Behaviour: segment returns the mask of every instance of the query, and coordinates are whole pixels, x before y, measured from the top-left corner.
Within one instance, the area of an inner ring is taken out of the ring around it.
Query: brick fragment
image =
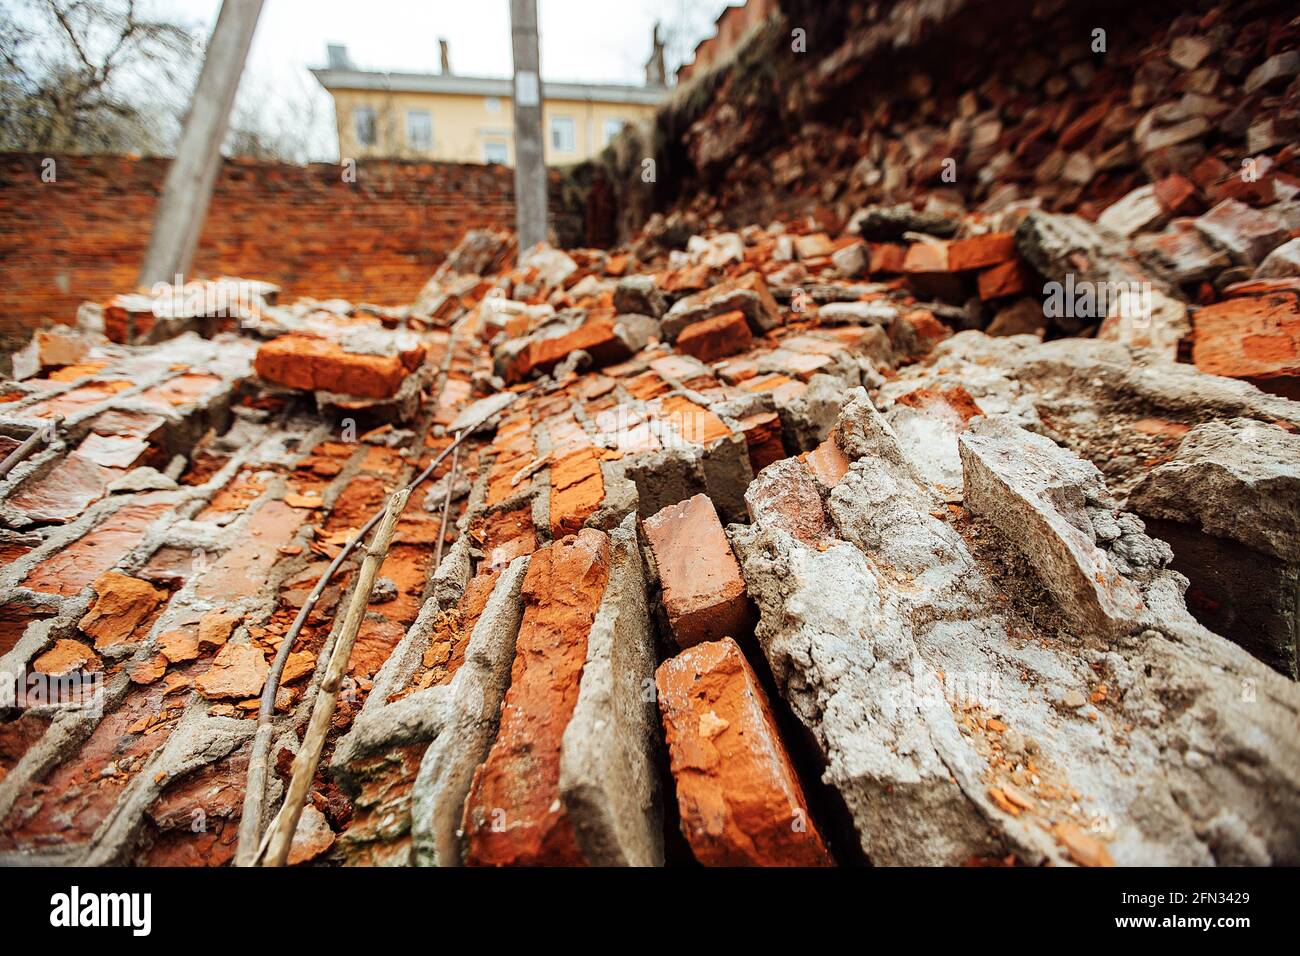
[[[617,334],[614,321],[607,318],[597,318],[588,321],[572,331],[560,336],[538,339],[530,343],[521,363],[516,366],[518,378],[522,379],[536,372],[544,374],[550,372],[574,351],[581,350],[588,352],[599,367],[629,358],[630,352]]]
[[[949,271],[948,247],[946,243],[938,242],[917,242],[908,247],[902,271],[910,274],[941,273]]]
[[[947,245],[947,266],[950,271],[966,271],[986,268],[1012,261],[1016,258],[1014,232],[998,232],[952,240]]]
[[[711,499],[702,493],[664,509],[643,521],[643,528],[659,571],[663,607],[678,646],[685,647],[726,636],[745,638],[753,628],[752,613],[741,574]]]
[[[95,646],[99,650],[129,641],[136,628],[149,617],[165,596],[164,592],[141,580],[115,572],[108,572],[97,578],[93,584],[97,598],[88,613],[81,619],[79,626],[83,633],[95,639]]]
[[[1202,371],[1246,380],[1265,390],[1294,399],[1300,399],[1300,305],[1296,293],[1280,293],[1269,295],[1236,297],[1201,309],[1194,316],[1193,361]]]
[[[781,424],[779,416],[774,412],[758,412],[739,420],[739,426],[746,441],[752,472],[756,474],[768,465],[785,457],[786,453],[781,441]]]
[[[559,794],[561,738],[576,705],[591,625],[604,592],[609,572],[609,538],[601,531],[586,529],[532,555],[523,586],[524,613],[519,628],[510,686],[504,700],[497,737],[484,763],[476,770],[465,807],[463,823],[467,865],[580,865],[585,863]]]
[[[655,676],[681,818],[681,829],[698,861],[709,866],[829,866],[833,863],[809,811],[800,783],[776,728],[766,696],[735,640],[725,639],[696,645],[662,664]]]
[[[310,391],[323,390],[362,398],[383,399],[395,395],[406,377],[424,360],[425,346],[418,345],[397,354],[381,355],[348,352],[338,343],[307,335],[291,334],[274,339],[259,348],[254,364],[257,374],[267,382]]]
[[[736,310],[697,322],[685,328],[679,335],[675,344],[678,351],[693,356],[703,362],[709,362],[747,350],[752,346],[753,336],[742,312]]]
[[[1029,289],[1030,273],[1019,260],[1010,260],[982,270],[979,274],[977,281],[980,301],[1024,294]]]

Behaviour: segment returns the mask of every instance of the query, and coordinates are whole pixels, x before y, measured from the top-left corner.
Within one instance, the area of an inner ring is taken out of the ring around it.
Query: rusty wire
[[[439,533],[433,566],[433,573],[435,573],[440,565],[444,548],[446,525],[454,490],[454,486],[458,473],[459,447],[454,447],[451,466],[445,478],[447,485],[441,510],[439,522]]]

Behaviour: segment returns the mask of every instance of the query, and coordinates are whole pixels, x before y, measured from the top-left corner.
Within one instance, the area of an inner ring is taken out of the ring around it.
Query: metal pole
[[[138,278],[138,285],[148,287],[160,282],[170,282],[187,271],[192,263],[221,161],[220,149],[228,129],[230,113],[264,0],[224,0],[204,57],[203,65],[175,155],[169,168],[156,211],[151,239]]]
[[[540,75],[536,0],[510,0],[514,76],[513,109],[514,114],[516,231],[520,256],[535,244],[545,241],[547,233],[547,181],[543,147],[543,96]]]

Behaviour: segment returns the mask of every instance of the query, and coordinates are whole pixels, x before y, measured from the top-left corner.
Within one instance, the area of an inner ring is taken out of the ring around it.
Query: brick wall
[[[279,282],[289,300],[300,294],[393,304],[408,302],[467,228],[513,224],[513,171],[504,167],[372,160],[358,164],[356,183],[343,183],[340,167],[323,163],[305,166],[227,161],[221,170],[194,267],[195,276],[227,274]],[[155,204],[168,163],[164,159],[105,156],[56,157],[56,182],[42,182],[40,155],[0,153],[0,340],[14,340],[47,321],[72,323],[78,304],[132,289],[148,240]]]

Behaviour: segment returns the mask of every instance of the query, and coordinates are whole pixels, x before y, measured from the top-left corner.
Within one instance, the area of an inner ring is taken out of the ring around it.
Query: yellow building
[[[452,75],[444,53],[442,74],[376,72],[353,68],[343,47],[329,47],[329,67],[311,70],[335,101],[340,158],[422,158],[453,162],[514,164],[511,79]],[[651,115],[668,90],[660,84],[646,86],[550,82],[542,80],[546,164],[561,165],[584,160],[600,152],[624,126]]]

